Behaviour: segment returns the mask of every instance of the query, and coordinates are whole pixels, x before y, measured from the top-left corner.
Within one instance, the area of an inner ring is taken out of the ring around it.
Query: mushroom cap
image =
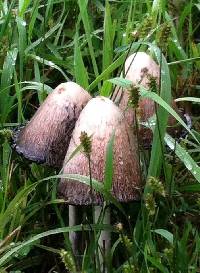
[[[113,149],[113,176],[112,193],[120,202],[126,202],[139,199],[140,180],[139,163],[137,151],[137,145],[135,137],[126,122],[122,112],[112,101],[104,97],[99,97],[91,99],[81,113],[74,129],[65,160],[63,170],[63,174],[76,174],[89,176],[88,157],[82,152],[77,153],[68,163],[67,160],[72,153],[80,143],[80,139],[81,132],[86,132],[88,136],[91,136],[92,146],[92,150],[90,155],[91,165],[91,170],[92,178],[102,182],[104,181],[104,175],[106,151],[107,145],[114,131],[115,134]],[[102,197],[98,192],[93,191],[92,196],[90,187],[77,181],[72,181],[63,178],[60,182],[58,190],[60,196],[66,200],[70,204],[79,205],[100,204],[104,201]]]
[[[159,66],[147,53],[143,52],[136,52],[138,53],[134,53],[127,58],[125,64],[125,70],[126,78],[131,81],[135,84],[141,83],[139,84],[143,85],[146,88],[148,88],[148,84],[149,82],[148,78],[144,75],[145,69],[148,74],[149,74],[156,78],[158,83],[160,75],[160,70]]]
[[[85,105],[92,98],[87,91],[86,91],[77,84],[73,82],[66,82],[68,83],[63,83],[56,87],[54,91],[50,94],[48,96],[25,127],[20,130],[14,137],[14,146],[17,152],[29,160],[55,167],[61,167],[68,147],[72,132],[75,126],[75,123],[78,118],[80,113]]]
[[[156,78],[157,83],[159,82],[160,70],[159,66],[147,53],[143,52],[138,52],[130,55],[127,59],[125,63],[125,78],[132,81],[133,85],[141,84],[147,89],[149,81],[147,75],[148,74]],[[121,90],[123,89],[117,90],[116,88],[114,96],[116,97],[116,101],[120,100],[119,106],[122,111],[125,111],[125,116],[129,125],[132,126],[135,122],[135,116],[134,112],[132,108],[127,108],[129,98],[129,94],[127,90]],[[145,98],[141,98],[139,101],[139,114],[138,116],[139,122],[146,122],[150,117],[154,115],[155,111],[154,103],[151,99]],[[143,147],[149,147],[152,140],[153,135],[151,129],[149,129],[144,126],[140,125],[139,132],[139,138],[140,142]]]
[[[159,66],[149,55],[144,52],[138,52],[134,53],[128,57],[125,63],[125,78],[132,81],[133,85],[141,84],[147,89],[149,81],[146,74],[144,73],[145,71],[149,74],[156,78],[158,84],[160,74],[160,70]],[[128,90],[124,90],[120,89],[120,90],[115,89],[116,96],[116,100],[121,99],[119,104],[120,110],[121,108],[124,112],[126,109],[125,115],[129,124],[129,125],[133,125],[134,121],[133,109],[127,109],[126,111],[129,98]],[[154,105],[153,101],[147,98],[143,98],[139,100],[139,108],[141,108],[140,119],[141,122],[145,122],[149,118],[155,113]]]
[[[126,79],[132,81],[133,85],[137,85],[139,83],[148,89],[149,78],[148,80],[147,74],[151,75],[151,76],[155,77],[157,84],[159,83],[160,71],[160,67],[149,55],[144,52],[138,52],[133,54],[128,57],[125,63],[125,71]],[[155,114],[155,108],[154,101],[150,99],[146,98],[142,98],[139,100],[138,115],[137,115],[139,123],[145,122],[151,117]],[[127,90],[120,89],[117,95],[117,89],[116,92],[116,100],[121,98],[119,105],[120,109],[125,110],[125,115],[128,123],[131,127],[135,122],[135,117],[134,110],[130,108],[127,109],[128,99],[129,101],[129,95]],[[145,148],[150,147],[152,141],[153,135],[152,130],[142,125],[140,125],[139,132],[139,138],[141,145]],[[173,134],[176,130],[173,128],[177,122],[171,115],[168,121],[168,125],[172,127],[167,131]],[[176,104],[172,101],[172,106],[175,111],[179,114]]]

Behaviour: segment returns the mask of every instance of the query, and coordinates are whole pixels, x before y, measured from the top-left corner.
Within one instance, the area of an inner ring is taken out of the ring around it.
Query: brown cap
[[[75,126],[75,123],[78,118],[80,113],[85,105],[92,98],[87,91],[86,91],[77,84],[73,82],[67,82],[59,85],[46,99],[34,115],[28,124],[15,135],[14,140],[15,144],[14,144],[16,151],[28,159],[40,163],[44,163],[50,166],[61,167],[68,147],[72,132]]]
[[[140,180],[139,163],[137,149],[137,144],[133,133],[128,126],[120,109],[110,100],[104,97],[98,97],[91,99],[81,113],[74,129],[65,161],[66,161],[78,145],[80,145],[80,136],[82,132],[86,132],[88,136],[91,136],[92,144],[92,148],[90,156],[91,160],[91,168],[92,178],[97,180],[103,183],[104,176],[106,149],[108,143],[115,129],[115,133],[113,149],[113,178],[112,193],[120,202],[127,202],[139,199]],[[97,204],[101,204],[103,200],[101,194],[94,192],[91,197],[90,187],[77,181],[75,182],[68,179],[61,179],[59,186],[59,195],[66,200],[69,204],[82,205],[88,205],[92,203]],[[83,152],[78,152],[66,165],[64,162],[63,174],[76,174],[89,176],[88,158],[86,156]]]

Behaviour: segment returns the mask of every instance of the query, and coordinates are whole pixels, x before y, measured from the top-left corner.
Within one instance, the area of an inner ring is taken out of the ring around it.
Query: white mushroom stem
[[[105,230],[101,231],[98,241],[98,246],[99,251],[98,252],[101,269],[101,272],[105,273],[107,271],[105,267],[105,257],[110,250],[111,242],[111,236],[109,231],[103,231]],[[103,212],[103,208],[100,206],[95,206],[95,223],[97,223],[101,218],[101,224],[110,224],[110,208],[106,208],[104,212],[104,214],[102,214]]]
[[[77,210],[76,206],[70,205],[69,206],[69,227],[72,227],[76,225],[77,223]],[[78,246],[78,240],[77,233],[73,231],[69,232],[69,239],[71,243],[72,249],[75,256],[77,254]]]

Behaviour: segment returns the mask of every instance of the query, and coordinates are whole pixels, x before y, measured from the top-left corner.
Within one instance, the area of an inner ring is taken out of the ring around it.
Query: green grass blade
[[[80,8],[80,12],[84,27],[86,35],[88,45],[93,67],[95,76],[98,77],[99,74],[95,56],[94,48],[92,43],[91,34],[92,31],[91,30],[89,17],[87,11],[87,7],[88,1],[86,0],[78,0],[79,8]]]
[[[84,88],[87,88],[89,84],[88,81],[88,74],[86,68],[85,68],[81,52],[78,41],[78,33],[76,33],[74,41],[74,68],[75,78],[77,83]]]
[[[25,54],[26,54],[30,53],[28,52],[31,51],[36,47],[41,44],[44,40],[44,37],[41,37],[34,42],[29,45],[25,50]],[[60,24],[56,24],[55,26],[50,29],[46,34],[45,32],[45,40],[52,36],[55,32],[60,26]]]
[[[85,231],[96,230],[98,231],[103,230],[114,231],[113,227],[109,226],[111,225],[100,224],[98,225],[76,225],[78,226],[59,228],[55,229],[44,232],[34,236],[30,239],[13,248],[0,258],[0,266],[5,265],[11,258],[13,254],[18,252],[27,246],[34,243],[43,238],[53,235],[63,233],[67,233],[71,231],[81,231],[84,229]]]
[[[33,4],[33,6],[31,10],[31,19],[28,26],[28,33],[27,31],[29,41],[31,41],[33,34],[33,32],[36,20],[38,15],[38,11],[40,0],[35,0]]]
[[[172,233],[167,230],[161,229],[157,229],[153,230],[153,232],[160,235],[165,238],[165,239],[169,241],[169,243],[173,245],[173,239],[174,237]]]
[[[24,61],[24,56],[25,58],[24,52],[27,46],[26,28],[26,21],[19,17],[16,18],[16,19],[18,31],[19,34],[18,39],[18,44],[19,56],[20,68],[19,66],[20,74],[20,81],[24,80],[23,79]]]
[[[197,103],[200,103],[200,98],[194,97],[184,97],[176,99],[175,100],[176,102],[185,101]]]
[[[70,81],[68,77],[65,73],[61,68],[51,61],[49,61],[33,54],[28,54],[28,58],[29,56],[30,58],[39,62],[42,64],[46,65],[50,67],[59,71],[67,81]]]
[[[10,109],[12,105],[13,101],[13,99],[10,95],[9,93],[10,91],[10,87],[13,76],[14,71],[15,69],[15,65],[18,53],[18,49],[16,48],[12,48],[14,49],[9,50],[6,57],[3,65],[3,69],[1,77],[1,81],[0,90],[4,90],[0,92],[0,119],[2,123],[4,123],[11,109]]]
[[[168,104],[160,97],[155,93],[147,91],[144,91],[143,87],[140,87],[143,89],[140,92],[141,96],[144,97],[149,98],[153,100],[169,113],[186,129],[197,142],[198,144],[199,142],[197,138],[194,133],[189,129],[187,125],[180,117],[172,107]]]
[[[22,17],[24,16],[24,14],[28,7],[31,1],[32,0],[19,0],[19,16]]]
[[[106,1],[105,9],[104,22],[104,29],[103,48],[103,60],[102,71],[103,71],[112,63],[113,59],[113,43],[115,30],[113,28],[112,20],[111,16],[110,5],[108,1]],[[109,78],[110,76],[108,73],[107,77]]]
[[[176,142],[176,144],[175,145],[175,141],[170,135],[166,134],[164,139],[169,148],[173,151],[174,151],[176,155],[195,178],[200,184],[200,168],[197,164],[192,158],[187,151],[183,148],[182,148],[180,144]],[[175,151],[173,150],[175,149]],[[176,147],[176,150],[175,148]]]
[[[125,59],[126,54],[125,53],[123,54],[114,62],[105,70],[89,85],[88,90],[88,91],[92,91],[98,84],[101,81],[107,78],[108,75],[114,71],[121,65],[122,65]]]
[[[152,176],[157,177],[160,173],[162,163],[163,141],[164,135],[166,130],[168,118],[168,114],[163,108],[159,107],[157,113],[157,118],[158,118],[156,127],[154,131],[153,141],[152,145],[151,156],[148,172],[148,176]],[[169,73],[169,69],[165,58],[163,55],[160,55],[162,59],[161,63],[161,65],[162,63],[161,72],[164,71],[164,74],[161,73],[161,86],[160,95],[163,100],[170,105],[171,101],[171,82]],[[148,93],[152,93],[154,92],[150,92]]]

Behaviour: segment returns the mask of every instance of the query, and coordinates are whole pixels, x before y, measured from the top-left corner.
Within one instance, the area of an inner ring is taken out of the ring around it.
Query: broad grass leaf
[[[170,244],[173,244],[173,237],[174,237],[172,233],[164,229],[156,229],[151,231],[153,232],[160,235],[170,242]]]

